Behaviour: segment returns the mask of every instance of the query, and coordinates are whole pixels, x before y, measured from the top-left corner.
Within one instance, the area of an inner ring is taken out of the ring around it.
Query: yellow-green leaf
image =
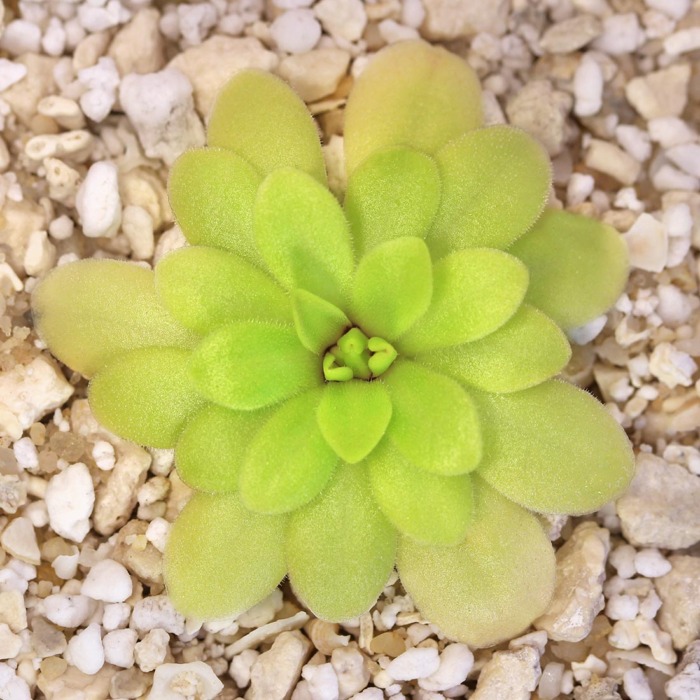
[[[588,393],[562,381],[550,381],[521,392],[505,395],[475,394],[484,431],[484,455],[479,474],[507,497],[532,510],[551,513],[579,514],[595,510],[621,494],[629,483],[634,471],[632,449],[624,431],[602,405]]]
[[[347,172],[352,173],[368,156],[381,149],[393,146],[406,146],[432,155],[443,145],[466,131],[480,126],[482,122],[481,94],[478,78],[464,60],[445,50],[419,41],[404,41],[384,50],[376,56],[357,81],[349,97],[345,113],[345,150]]]
[[[160,303],[155,293],[153,272],[138,265],[108,260],[85,260],[56,268],[38,285],[32,296],[32,314],[38,333],[57,357],[73,369],[89,377],[110,360],[125,351],[148,346],[172,346],[191,347],[196,341],[196,336],[176,322]]]
[[[317,354],[322,353],[335,343],[352,324],[344,313],[334,305],[303,289],[296,289],[292,294],[292,307],[296,331],[301,343],[310,351]]]
[[[397,562],[401,582],[424,617],[437,625],[449,637],[476,647],[487,647],[515,637],[545,611],[553,592],[555,576],[555,561],[553,549],[536,517],[505,498],[478,478],[474,478],[475,516],[462,543],[449,548],[420,544],[405,536],[399,543]]]
[[[209,120],[207,132],[208,144],[232,150],[252,164],[263,176],[283,167],[292,167],[308,173],[325,186],[326,180],[325,167],[317,128],[303,101],[279,78],[263,71],[247,70],[239,73],[230,80],[219,93]]]
[[[497,125],[469,132],[448,144],[437,154],[443,185],[443,196],[433,227],[427,241],[435,257],[441,257],[453,251],[469,247],[506,248],[529,229],[541,214],[548,196],[551,180],[551,166],[546,152],[542,146],[525,132],[509,126]]]

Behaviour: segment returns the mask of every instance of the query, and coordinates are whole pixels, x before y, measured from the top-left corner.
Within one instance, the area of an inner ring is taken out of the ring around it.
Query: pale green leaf
[[[399,344],[402,352],[412,354],[477,340],[496,330],[512,317],[522,302],[528,286],[528,270],[517,258],[500,251],[491,249],[467,249],[450,254],[433,264],[433,296],[428,312],[401,339]]]
[[[324,388],[322,400],[318,408],[317,417],[320,430],[327,442],[341,459],[352,464],[359,462],[372,452],[383,436],[392,415],[392,404],[383,382],[379,381],[370,382],[356,379],[345,382],[330,382]]]
[[[305,173],[285,168],[267,177],[260,189],[255,207],[255,234],[258,247],[269,269],[284,286],[290,289],[302,288],[340,307],[344,307],[354,264],[349,229],[341,207],[330,192]]]
[[[479,418],[473,403],[464,389],[452,379],[412,362],[404,360],[399,362],[385,375],[393,406],[393,416],[388,431],[389,438],[412,463],[423,470],[446,476],[466,473],[477,467],[480,461],[482,451]]]
[[[472,489],[470,475],[446,476],[431,473],[417,468],[389,443],[385,442],[369,456],[367,463],[374,497],[385,515],[402,534],[419,542],[436,545],[456,545],[464,539],[472,517]]]
[[[420,544],[406,537],[400,540],[397,562],[401,582],[424,617],[437,625],[448,637],[475,647],[487,647],[516,636],[527,628],[547,608],[553,591],[555,578],[555,559],[552,547],[535,516],[503,497],[478,478],[473,478],[475,516],[462,543],[452,547],[441,547]]]
[[[628,274],[627,248],[622,238],[613,228],[593,219],[558,210],[547,210],[532,229],[508,251],[522,260],[530,270],[530,283],[526,300],[543,311],[561,326],[567,329],[582,325],[595,318],[610,308],[624,290]]]
[[[525,132],[509,126],[497,125],[467,133],[444,147],[437,155],[443,183],[443,196],[432,230],[427,239],[432,253],[437,257],[468,247],[506,248],[529,229],[540,215],[548,197],[551,180],[551,166],[546,152],[542,146]]]
[[[442,349],[417,356],[418,360],[471,386],[490,392],[503,393],[519,391],[540,383],[558,374],[566,365],[571,355],[570,345],[566,337],[556,324],[534,307],[524,304],[506,324],[492,334],[471,343]]]
[[[239,73],[230,80],[219,93],[209,120],[207,132],[208,144],[232,150],[248,161],[264,176],[277,169],[291,167],[304,171],[325,185],[326,181],[325,167],[317,128],[303,101],[280,79],[268,73],[255,70],[247,70]]]
[[[432,275],[430,254],[424,242],[418,238],[412,237],[392,240],[375,247],[360,260],[355,277],[353,307],[355,320],[365,333],[391,341],[407,331],[426,311],[430,303],[432,292]]]
[[[188,364],[192,353],[181,349],[152,347],[132,350],[115,358],[98,371],[91,381],[89,387],[89,400],[91,409],[99,422],[122,437],[144,445],[161,448],[169,448],[174,446],[186,420],[204,406],[204,399],[197,393],[188,373]]]
[[[206,148],[185,151],[177,160],[170,171],[168,183],[169,198],[175,217],[190,244],[211,246],[232,251],[251,263],[260,264],[261,259],[255,247],[253,232],[253,209],[256,193],[263,179],[246,161],[234,153],[221,149]]]
[[[322,353],[335,343],[352,324],[344,313],[334,305],[303,289],[296,289],[292,294],[292,303],[293,315],[297,334],[302,344],[310,351],[317,354]]]
[[[190,364],[191,373],[200,392],[212,401],[226,407],[241,410],[251,410],[274,404],[304,390],[320,384],[322,380],[320,360],[303,347],[292,329],[264,324],[239,322],[222,327],[206,337],[193,353]]]
[[[353,173],[348,182],[344,205],[353,235],[357,252],[361,255],[382,242],[405,236],[424,238],[427,234],[439,206],[441,185],[439,172],[435,161],[425,154],[405,148],[394,148],[373,154]]]
[[[214,493],[223,492],[234,492],[238,490],[239,470],[248,446],[253,437],[269,416],[269,410],[253,411],[234,411],[216,405],[210,404],[188,421],[177,442],[175,452],[175,461],[178,472],[184,482],[195,489]]]
[[[281,513],[291,511],[309,502],[323,489],[338,463],[338,458],[326,443],[316,423],[315,414],[322,389],[316,389],[290,399],[275,412],[253,439],[241,468],[240,491],[243,503],[251,510],[268,513]]]
[[[579,514],[595,510],[621,494],[629,483],[634,471],[632,449],[623,429],[598,401],[586,392],[561,381],[550,381],[525,391],[506,395],[476,394],[474,398],[478,405],[484,431],[484,457],[478,473],[507,497],[532,510],[550,513]]]
[[[283,290],[266,274],[236,255],[219,249],[195,246],[182,248],[169,254],[158,263],[155,270],[156,290],[163,304],[182,325],[200,334],[205,334],[226,323],[239,320],[256,320],[289,322],[292,316],[289,299]]]
[[[340,465],[326,490],[315,501],[291,514],[287,535],[286,552],[289,575],[293,589],[299,599],[319,618],[334,621],[348,620],[366,612],[375,601],[386,583],[393,568],[396,548],[396,532],[381,512],[373,499],[366,470],[363,465]]]
[[[203,620],[233,618],[259,602],[272,592],[285,575],[284,542],[286,520],[285,516],[271,516],[254,513],[244,508],[236,495],[213,495],[196,493],[187,504],[173,525],[167,543],[164,560],[164,576],[168,594],[180,614]]]
[[[346,107],[344,136],[347,172],[352,173],[368,156],[381,149],[393,146],[406,146],[432,155],[443,145],[466,131],[480,126],[482,122],[481,94],[478,78],[464,60],[445,50],[420,41],[404,41],[380,52],[363,72],[353,88]]]
[[[108,260],[85,260],[55,268],[37,287],[32,294],[32,313],[35,327],[54,355],[73,369],[89,377],[110,360],[125,351],[148,346],[172,346],[191,347],[196,341],[196,336],[178,324],[160,303],[155,293],[153,272],[138,265]]]

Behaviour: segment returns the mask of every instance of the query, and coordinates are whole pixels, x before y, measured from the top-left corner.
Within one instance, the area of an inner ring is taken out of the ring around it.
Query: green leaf
[[[263,324],[239,322],[222,327],[206,337],[193,353],[190,364],[191,373],[200,392],[212,401],[226,407],[241,410],[252,410],[273,404],[321,383],[322,374],[319,360],[302,346],[292,329]]]
[[[566,365],[571,355],[570,345],[566,337],[556,324],[535,308],[524,304],[504,326],[481,340],[420,355],[416,359],[469,385],[487,391],[498,393],[507,393],[522,390],[540,383],[558,374]]]
[[[613,228],[593,219],[558,210],[547,210],[531,230],[510,249],[511,253],[521,259],[530,270],[530,286],[526,297],[528,302],[538,307],[561,326],[567,329],[582,325],[602,314],[611,307],[624,290],[628,274],[627,248],[621,236]]]
[[[245,611],[269,595],[285,575],[284,542],[286,517],[253,513],[244,508],[236,495],[214,495],[195,493],[172,526],[166,548],[164,562],[164,575],[168,594],[179,612],[185,615],[205,620],[233,617]]]
[[[269,416],[269,411],[234,411],[215,405],[208,405],[187,423],[178,440],[175,451],[175,461],[179,475],[186,484],[198,490],[216,493],[238,491],[240,464],[253,437]]]
[[[391,445],[385,442],[369,456],[367,463],[374,497],[385,515],[402,534],[419,542],[436,545],[456,545],[464,539],[472,517],[472,492],[471,479],[468,475],[454,476],[444,476],[430,473],[416,467]]]
[[[443,145],[466,131],[480,126],[482,122],[481,94],[478,78],[464,60],[445,50],[420,41],[404,41],[382,51],[375,57],[356,82],[349,97],[345,113],[345,148],[347,172],[352,173],[368,156],[381,149],[393,146],[407,146],[433,155]]]
[[[546,152],[540,144],[524,132],[509,126],[497,125],[468,133],[448,144],[437,154],[443,185],[443,194],[440,207],[427,241],[435,257],[441,257],[450,252],[468,247],[506,248],[527,231],[541,214],[548,197],[551,180],[551,166]]]
[[[473,403],[463,388],[453,380],[413,362],[404,360],[399,362],[385,375],[394,410],[388,433],[389,438],[408,459],[419,468],[439,475],[448,476],[466,473],[477,467],[480,461],[482,452],[479,418]]]
[[[319,498],[291,515],[287,532],[286,553],[290,580],[297,597],[319,618],[334,621],[347,620],[366,612],[376,600],[386,583],[393,568],[396,548],[396,532],[381,513],[372,496],[365,467],[358,465],[341,465],[328,487]]]
[[[170,172],[168,182],[169,199],[176,219],[190,244],[221,248],[235,253],[251,263],[259,265],[262,259],[255,247],[253,233],[253,210],[256,193],[263,179],[246,161],[234,153],[220,149],[206,148],[186,151],[177,159]]]
[[[205,334],[226,323],[238,320],[256,320],[289,322],[291,318],[290,304],[286,294],[270,277],[238,256],[219,249],[195,246],[183,248],[170,253],[157,264],[155,271],[156,290],[164,305],[182,325],[200,334]]]
[[[428,312],[400,340],[401,351],[410,354],[465,343],[479,339],[495,331],[513,316],[522,302],[528,286],[528,272],[526,267],[516,258],[501,251],[489,249],[465,249],[446,256],[433,265],[433,296]]]
[[[437,625],[448,637],[475,647],[487,647],[516,636],[527,628],[531,622],[545,611],[553,592],[555,576],[555,559],[552,547],[536,517],[503,497],[478,478],[473,478],[475,516],[462,543],[452,547],[441,547],[420,544],[404,536],[399,543],[397,566],[402,583],[424,617]]]
[[[264,175],[281,168],[292,167],[308,173],[325,186],[326,182],[325,167],[317,128],[303,101],[280,79],[268,73],[254,70],[247,70],[239,73],[230,80],[219,93],[209,120],[207,132],[208,144],[232,150],[249,162]]]
[[[579,514],[595,510],[622,493],[631,479],[634,469],[632,449],[624,431],[602,405],[588,393],[561,381],[550,381],[525,391],[507,395],[475,394],[484,431],[484,457],[478,474],[509,498],[532,510],[551,513]]]
[[[323,397],[317,411],[317,418],[321,433],[329,445],[341,459],[352,464],[359,462],[372,452],[383,436],[392,416],[392,404],[383,382],[375,381],[350,380],[346,382],[329,382],[324,388]]]
[[[35,289],[32,296],[32,317],[39,334],[55,356],[73,369],[89,377],[114,357],[126,351],[147,346],[172,346],[191,347],[196,341],[196,336],[178,324],[160,304],[155,292],[153,272],[138,265],[108,260],[85,260],[55,268]]]
[[[336,342],[351,323],[345,314],[334,305],[303,289],[296,289],[292,294],[292,303],[293,315],[297,334],[302,344],[310,351],[316,354],[322,353]]]
[[[358,266],[355,279],[353,304],[355,320],[365,333],[381,337],[391,341],[405,332],[424,314],[430,303],[432,292],[432,275],[430,254],[426,245],[421,239],[412,237],[392,240],[377,246],[363,257]]]
[[[99,422],[122,437],[144,445],[160,448],[170,448],[174,446],[186,420],[204,406],[204,400],[197,393],[189,377],[188,364],[191,352],[176,348],[138,348],[118,356],[101,369],[89,383],[89,401],[91,409]]]
[[[315,414],[322,389],[316,389],[290,399],[275,412],[254,438],[241,468],[240,487],[241,498],[246,507],[252,510],[271,514],[292,511],[307,503],[319,494],[330,478],[338,462],[337,456],[327,445],[316,424]]]
[[[258,247],[268,267],[282,285],[290,289],[303,288],[340,307],[344,306],[354,264],[348,225],[340,206],[331,193],[308,175],[299,171],[285,169],[272,173],[261,186],[255,206],[255,234]]]
[[[345,197],[344,206],[353,233],[356,249],[360,255],[383,242],[405,236],[425,238],[436,214],[440,199],[441,182],[436,162],[426,154],[405,148],[392,148],[372,155],[353,173],[349,180]]]

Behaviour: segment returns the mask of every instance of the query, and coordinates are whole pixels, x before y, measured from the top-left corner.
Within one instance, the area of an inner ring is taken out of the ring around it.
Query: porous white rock
[[[62,579],[67,580],[74,578],[77,572],[80,554],[78,548],[72,545],[72,554],[66,554],[58,555],[51,563],[51,565],[58,577]]]
[[[570,53],[582,47],[601,34],[602,27],[599,19],[591,14],[579,14],[551,25],[543,34],[540,41],[541,46],[547,53]]]
[[[153,255],[155,246],[153,226],[153,222],[149,214],[143,207],[131,205],[127,205],[123,210],[122,227],[122,231],[128,240],[132,250],[133,258],[139,260],[149,260]]]
[[[27,74],[27,67],[20,63],[11,61],[5,58],[0,58],[0,92],[23,79]]]
[[[182,700],[195,697],[199,700],[213,700],[224,688],[223,683],[219,680],[210,666],[202,661],[196,661],[191,663],[179,664],[169,663],[163,664],[156,669],[153,679],[153,685],[148,696],[148,700]]]
[[[131,613],[131,607],[125,603],[106,604],[103,610],[102,625],[105,630],[110,631],[123,628],[128,624]]]
[[[33,565],[39,565],[41,556],[37,542],[36,535],[32,522],[27,517],[17,517],[12,519],[2,532],[0,536],[0,544],[6,552],[20,560]]]
[[[128,629],[119,629],[110,632],[104,636],[102,641],[104,652],[105,662],[124,668],[131,668],[134,663],[134,648],[138,638],[137,634],[134,630]]]
[[[18,590],[0,590],[0,622],[8,625],[13,632],[17,633],[27,628],[27,618],[26,609],[23,596]],[[8,566],[4,572],[11,571]],[[5,582],[2,580],[3,588]]]
[[[22,647],[22,640],[20,636],[12,632],[8,625],[4,623],[0,623],[0,660],[12,659],[18,655]],[[0,690],[0,698],[2,696]]]
[[[650,138],[647,132],[633,125],[624,124],[619,126],[615,130],[615,136],[622,147],[638,162],[645,162],[651,155],[651,143]]]
[[[0,696],[5,700],[31,700],[32,696],[29,686],[22,676],[17,675],[15,669],[9,665],[4,663],[0,663]]]
[[[49,241],[47,231],[39,230],[32,233],[28,240],[23,263],[25,271],[28,275],[38,277],[48,272],[53,266],[56,260],[57,253],[54,245]]]
[[[275,19],[270,26],[270,35],[279,50],[293,54],[302,53],[312,50],[319,41],[322,31],[321,26],[311,10],[305,9],[298,9],[285,12]]]
[[[39,463],[37,449],[30,437],[24,437],[13,444],[13,452],[18,465],[23,469],[33,469],[37,467]]]
[[[695,26],[677,31],[665,38],[663,43],[664,49],[668,54],[677,55],[694,51],[700,48],[700,27]]]
[[[619,55],[632,53],[647,40],[645,33],[639,23],[637,15],[633,12],[620,14],[614,14],[604,19],[601,35],[593,43],[593,47],[609,55]]]
[[[575,101],[574,108],[575,114],[580,117],[591,116],[598,113],[602,105],[604,78],[602,69],[598,61],[591,54],[585,53],[574,74],[573,87]]]
[[[605,566],[610,547],[608,530],[598,527],[595,523],[586,522],[579,525],[565,545],[557,551],[556,587],[548,611],[534,622],[535,627],[546,631],[550,638],[560,641],[577,642],[585,638],[591,630],[596,615],[603,609],[604,603],[602,584],[605,580]]]
[[[488,33],[498,36],[505,34],[510,6],[509,0],[492,0],[488,2],[464,2],[464,0],[422,0],[425,11],[425,20],[420,31],[425,38],[433,40],[450,40],[473,36],[481,32]]]
[[[634,620],[638,614],[639,608],[639,600],[636,596],[632,595],[614,594],[609,597],[606,606],[606,614],[609,619],[616,620]]]
[[[91,614],[94,608],[95,603],[85,596],[81,595],[60,594],[51,595],[44,599],[43,605],[46,618],[55,624],[67,628],[75,628],[83,624]]]
[[[165,630],[158,628],[150,630],[141,641],[136,644],[134,648],[134,658],[139,668],[144,672],[152,672],[165,661],[169,648],[170,635]]]
[[[531,646],[524,646],[516,650],[496,652],[482,669],[478,679],[476,691],[470,696],[470,700],[502,700],[506,698],[510,700],[529,700],[531,694],[537,687],[541,674],[539,650]]]
[[[83,582],[81,589],[81,593],[95,600],[111,603],[123,602],[132,595],[132,580],[126,568],[121,564],[111,559],[106,559],[97,563],[91,568]]]
[[[669,558],[672,568],[670,572],[654,581],[662,603],[659,615],[659,623],[662,629],[671,634],[675,648],[684,649],[700,635],[700,558],[693,556],[686,556],[676,555]]]
[[[685,144],[674,146],[668,149],[665,154],[674,164],[690,175],[700,178],[700,144],[695,143],[693,144]]]
[[[164,552],[171,525],[170,522],[162,518],[158,517],[153,519],[149,524],[145,534],[147,539],[160,553]]]
[[[661,117],[649,120],[647,126],[648,132],[652,141],[657,142],[664,148],[671,148],[677,145],[684,144],[692,142],[698,138],[697,134],[687,122],[677,117]]]
[[[678,20],[682,19],[687,13],[691,4],[691,0],[644,0],[644,2],[648,7],[663,13],[672,18]]]
[[[562,682],[565,669],[564,664],[557,662],[549,662],[543,669],[537,688],[537,692],[540,700],[554,700],[559,697],[562,691]]]
[[[425,648],[415,648],[407,650],[392,660],[386,669],[387,673],[396,681],[406,681],[429,677],[437,671],[440,665],[440,659],[437,649],[430,647]]]
[[[119,74],[113,59],[109,57],[101,57],[95,65],[83,69],[78,72],[78,81],[86,90],[80,97],[80,106],[84,114],[95,122],[101,122],[109,115],[116,98],[116,89],[119,85]]]
[[[360,0],[320,0],[314,7],[314,12],[322,24],[327,33],[334,37],[349,42],[354,42],[361,38],[367,23],[367,17],[364,5]]]
[[[251,628],[257,628],[272,621],[283,606],[283,595],[281,589],[276,589],[259,603],[237,617],[236,621],[240,627]]]
[[[309,664],[303,667],[301,675],[305,679],[307,691],[311,700],[338,700],[339,694],[338,680],[333,667],[329,662],[322,664]]]
[[[449,644],[440,655],[440,666],[433,674],[418,681],[418,686],[427,691],[444,691],[459,685],[465,681],[474,663],[474,656],[470,649],[464,644]]]
[[[693,377],[698,368],[697,364],[689,354],[678,350],[670,343],[664,342],[658,344],[654,349],[649,359],[649,372],[670,388],[678,386],[690,386],[693,382]]]
[[[647,213],[642,213],[623,237],[628,247],[630,264],[636,268],[653,272],[660,272],[667,265],[668,251],[668,235],[662,223],[658,219]]]
[[[156,628],[160,628],[172,634],[182,634],[185,629],[185,618],[175,610],[169,598],[163,594],[145,598],[137,602],[134,607],[131,619],[131,627],[142,633]]]
[[[162,159],[166,164],[171,165],[177,157],[187,149],[202,146],[205,139],[203,126],[194,109],[193,89],[187,77],[177,68],[168,68],[160,72],[141,75],[135,73],[125,76],[120,87],[120,101],[124,110],[134,126],[145,153],[149,157]]]
[[[623,533],[628,541],[637,546],[667,549],[680,549],[690,547],[700,540],[700,520],[697,516],[697,505],[700,501],[700,478],[690,473],[682,466],[668,463],[656,456],[643,452],[638,455],[636,474],[627,491],[616,503]]]
[[[248,700],[285,700],[291,693],[301,674],[302,667],[311,650],[311,644],[308,639],[299,633],[286,631],[279,634],[268,651],[261,654],[255,661],[251,669],[250,687],[247,696]]]
[[[635,77],[626,84],[625,91],[628,100],[641,116],[647,119],[654,119],[662,117],[679,117],[685,107],[687,100],[687,90],[691,72],[689,64],[676,64],[667,68],[642,76]]]
[[[93,446],[92,452],[92,456],[98,468],[105,471],[109,471],[114,468],[116,462],[115,451],[112,444],[103,440],[97,440]]]
[[[676,670],[676,675],[667,682],[664,689],[667,695],[670,700],[696,700],[700,695],[700,639],[689,645],[685,653],[681,662]]]
[[[239,688],[244,688],[248,686],[250,682],[250,676],[252,665],[260,654],[257,650],[247,649],[232,657],[229,669],[229,674]]]
[[[107,0],[107,2],[91,3],[81,3],[78,7],[78,18],[82,27],[89,32],[94,33],[101,32],[112,27],[116,26],[129,20],[131,15],[130,11],[122,5],[119,0]]]
[[[45,499],[49,517],[49,525],[58,535],[77,542],[82,542],[90,528],[89,518],[92,513],[95,500],[94,486],[87,466],[81,462],[67,467],[62,471],[51,478],[46,488]]]
[[[333,649],[330,661],[337,677],[340,700],[346,700],[366,687],[370,679],[370,673],[366,658],[357,648],[348,646]]]
[[[92,623],[85,629],[75,634],[68,643],[67,651],[70,660],[69,662],[79,670],[87,675],[94,675],[99,672],[105,662],[105,656],[102,644],[100,624]]]
[[[671,562],[656,549],[644,549],[636,553],[634,561],[636,572],[642,576],[650,578],[657,578],[665,575],[671,571],[672,567]]]
[[[6,25],[0,37],[0,49],[7,51],[11,56],[18,56],[27,53],[39,53],[41,46],[41,30],[38,25],[25,19],[15,19]]]
[[[118,172],[116,165],[108,161],[99,161],[91,165],[85,178],[77,193],[75,202],[84,235],[92,238],[101,237],[111,237],[115,235],[121,223],[122,207],[119,191]]]

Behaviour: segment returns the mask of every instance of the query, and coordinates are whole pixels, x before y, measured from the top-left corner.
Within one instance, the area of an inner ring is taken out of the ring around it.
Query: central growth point
[[[354,378],[368,381],[386,372],[397,357],[397,351],[390,343],[379,337],[368,338],[359,328],[353,327],[344,334],[326,353],[323,359],[323,368],[324,376],[327,381],[348,381]]]

